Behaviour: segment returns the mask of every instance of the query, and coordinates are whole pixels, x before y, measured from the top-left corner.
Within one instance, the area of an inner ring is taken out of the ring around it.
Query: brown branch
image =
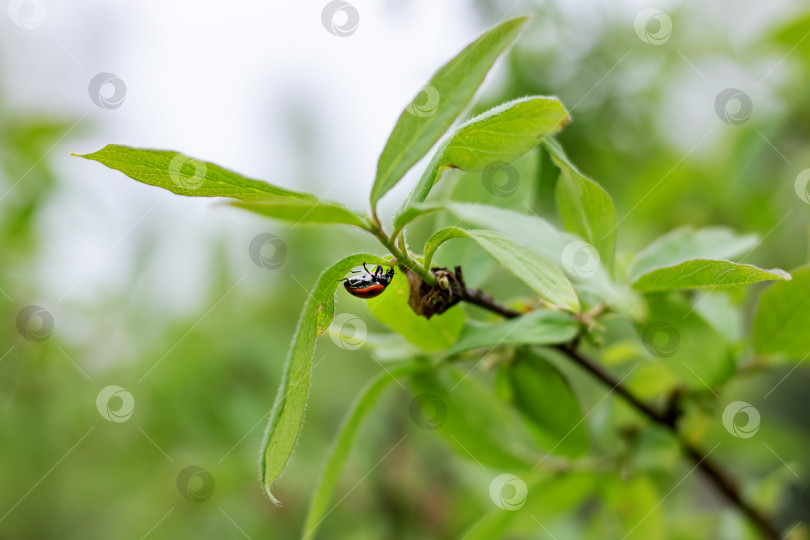
[[[781,535],[776,525],[760,510],[744,499],[738,487],[728,473],[708,459],[707,454],[680,434],[677,425],[677,415],[660,412],[636,396],[611,373],[593,360],[578,351],[574,342],[556,346],[557,349],[616,393],[649,420],[668,429],[676,439],[684,452],[704,474],[707,479],[741,512],[745,515],[767,540],[781,540]],[[466,289],[460,269],[456,266],[456,276],[463,289],[457,293],[462,300],[508,318],[520,317],[522,313],[502,305],[481,291]]]
[[[678,431],[675,416],[662,413],[657,411],[638,398],[610,373],[595,362],[574,349],[563,345],[555,347],[564,353],[576,363],[612,389],[651,421],[663,426],[672,432],[683,450],[704,474],[726,498],[744,514],[768,540],[781,540],[781,536],[777,527],[767,516],[744,499],[738,487],[728,473],[712,462],[704,452],[692,443],[684,439]]]
[[[460,295],[461,300],[478,306],[484,309],[491,311],[507,318],[514,318],[519,317],[524,314],[495,302],[492,297],[485,294],[479,290],[472,290],[464,288]]]

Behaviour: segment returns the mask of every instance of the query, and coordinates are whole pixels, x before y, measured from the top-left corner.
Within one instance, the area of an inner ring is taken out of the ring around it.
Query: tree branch
[[[462,300],[498,314],[507,318],[515,318],[524,315],[522,313],[497,303],[492,297],[485,294],[479,290],[470,290],[465,287],[461,291],[460,296]],[[460,269],[456,268],[457,276]]]
[[[615,376],[593,360],[579,352],[574,342],[558,345],[555,348],[608,387],[644,416],[654,423],[663,426],[673,434],[684,452],[692,460],[705,476],[727,500],[746,516],[767,540],[781,540],[781,535],[777,526],[760,510],[744,499],[738,487],[728,473],[708,459],[708,454],[683,437],[678,430],[676,415],[660,412],[635,395],[626,387]],[[471,290],[464,287],[460,295],[462,300],[508,318],[518,317],[524,314],[500,304],[479,290]]]

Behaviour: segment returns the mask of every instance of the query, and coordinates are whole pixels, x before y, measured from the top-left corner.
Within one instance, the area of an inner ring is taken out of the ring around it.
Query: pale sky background
[[[47,2],[42,25],[24,30],[4,16],[0,28],[6,90],[15,107],[80,121],[47,157],[60,173],[60,191],[48,213],[46,262],[37,270],[47,291],[43,305],[93,299],[133,278],[120,270],[135,257],[134,247],[147,233],[157,235],[153,248],[161,251],[161,268],[146,268],[141,280],[155,289],[146,291],[172,310],[201,309],[208,300],[195,293],[203,284],[209,235],[231,236],[245,257],[236,263],[250,267],[246,244],[259,231],[284,229],[281,225],[216,206],[212,200],[181,198],[137,183],[97,164],[68,156],[69,152],[90,152],[112,143],[177,150],[279,185],[309,190],[365,208],[379,153],[400,111],[433,71],[489,25],[475,21],[461,2],[352,2],[361,18],[353,35],[339,38],[327,32],[320,19],[325,2],[161,2],[77,0],[69,3]],[[100,71],[115,74],[126,83],[125,101],[118,109],[104,110],[92,102],[88,94],[89,80]],[[291,130],[303,113],[316,158],[298,164]]]

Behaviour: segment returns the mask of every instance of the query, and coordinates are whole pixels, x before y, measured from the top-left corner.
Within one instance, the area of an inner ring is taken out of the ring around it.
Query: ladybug
[[[394,269],[392,266],[387,272],[383,273],[383,267],[379,264],[374,272],[370,272],[363,263],[364,274],[358,277],[350,277],[342,279],[346,291],[357,297],[366,299],[373,298],[381,294],[393,279],[394,273]],[[360,271],[353,271],[354,274]]]

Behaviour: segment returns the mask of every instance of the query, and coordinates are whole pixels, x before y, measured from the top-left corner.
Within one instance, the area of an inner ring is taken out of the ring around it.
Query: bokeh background
[[[810,167],[809,12],[801,0],[722,2],[500,1],[352,1],[324,22],[325,2],[133,2],[12,0],[0,18],[0,394],[0,538],[296,538],[328,443],[353,396],[381,367],[364,348],[352,350],[324,336],[319,343],[304,435],[278,490],[286,506],[276,509],[263,498],[257,481],[259,444],[300,307],[321,269],[350,251],[378,248],[358,231],[284,227],[209,201],[188,199],[136,183],[97,164],[69,156],[114,143],[179,150],[258,178],[365,207],[379,153],[401,109],[436,69],[484,29],[508,17],[532,13],[530,27],[488,78],[472,113],[504,100],[537,93],[559,95],[575,119],[560,137],[573,161],[612,193],[621,222],[619,250],[632,255],[658,235],[677,226],[723,224],[766,238],[745,262],[790,270],[807,262],[808,195],[799,173]],[[492,506],[487,489],[493,473],[450,453],[436,434],[411,421],[408,392],[394,387],[363,430],[322,530],[321,538],[462,538]],[[597,487],[579,477],[554,483],[535,505],[543,525],[528,520],[514,535],[527,538],[621,538],[629,520],[650,514],[630,538],[740,538],[741,523],[696,476],[674,488],[688,466],[652,450],[644,469],[655,482],[629,480]],[[748,490],[788,523],[808,520],[808,372],[800,363],[753,372],[732,393],[757,405],[763,419],[757,444],[727,443],[723,459]],[[266,232],[283,239],[271,269],[254,263],[248,249],[253,238]],[[383,201],[382,214],[389,215],[418,176],[419,167]],[[553,219],[553,196],[538,188],[531,206]],[[337,310],[368,318],[362,302],[340,296]],[[602,393],[582,396],[595,405]],[[384,329],[367,319],[370,333]]]

